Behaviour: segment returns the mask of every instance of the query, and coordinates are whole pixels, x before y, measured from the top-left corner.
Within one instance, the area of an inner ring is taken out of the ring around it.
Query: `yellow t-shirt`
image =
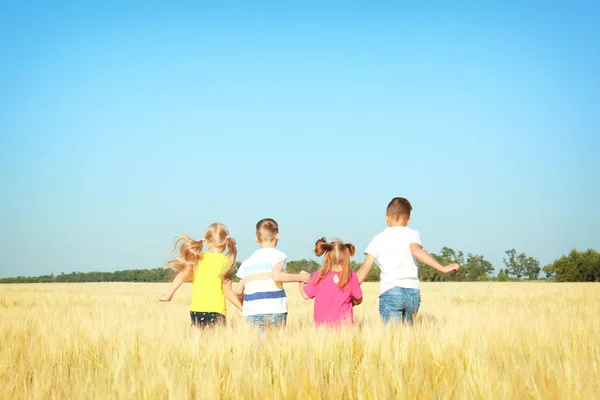
[[[222,281],[220,277],[222,270],[226,268],[228,261],[228,257],[221,253],[214,253],[209,251],[204,253],[195,271],[192,286],[192,292],[191,311],[200,312],[216,312],[226,316],[226,309],[225,298],[222,287]]]

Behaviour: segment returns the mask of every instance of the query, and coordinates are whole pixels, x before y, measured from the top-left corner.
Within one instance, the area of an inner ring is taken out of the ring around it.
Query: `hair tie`
[[[231,239],[230,238],[230,236],[226,236],[225,240]]]

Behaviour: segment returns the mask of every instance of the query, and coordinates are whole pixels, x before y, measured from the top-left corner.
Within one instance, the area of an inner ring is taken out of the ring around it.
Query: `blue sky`
[[[199,238],[212,221],[224,222],[237,240],[242,260],[254,251],[254,223],[265,216],[277,219],[281,228],[280,248],[292,259],[311,258],[314,242],[319,236],[339,237],[357,245],[359,262],[370,238],[385,227],[385,206],[394,195],[408,197],[414,205],[412,227],[421,232],[425,248],[436,253],[443,245],[486,256],[499,269],[505,249],[513,248],[539,258],[543,266],[572,249],[600,248],[600,163],[597,156],[600,145],[600,8],[590,3],[544,3],[498,2],[497,6],[466,2],[459,7],[450,2],[407,3],[283,2],[262,3],[228,2],[226,6],[187,3],[107,2],[93,6],[55,2],[1,2],[0,13],[0,277],[94,270],[101,271],[160,267],[178,232]]]

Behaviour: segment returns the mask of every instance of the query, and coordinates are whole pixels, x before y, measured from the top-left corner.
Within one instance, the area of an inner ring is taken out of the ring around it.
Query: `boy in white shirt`
[[[285,272],[287,254],[275,248],[279,239],[278,223],[269,217],[259,221],[256,226],[255,240],[259,243],[261,248],[257,250],[241,264],[236,275],[240,280],[234,292],[240,297],[243,295],[242,315],[262,332],[269,326],[285,326],[287,318],[287,299],[286,294],[281,282],[302,282],[307,283],[311,275],[304,271],[297,274],[292,274]]]
[[[387,228],[373,238],[365,251],[366,257],[364,262],[357,273],[360,283],[363,282],[376,260],[381,270],[380,281],[379,312],[385,324],[391,321],[402,321],[411,324],[419,308],[421,299],[419,285],[417,260],[443,273],[447,273],[460,269],[458,264],[443,266],[423,249],[419,232],[407,227],[412,209],[410,202],[406,198],[396,197],[388,204],[386,215]]]

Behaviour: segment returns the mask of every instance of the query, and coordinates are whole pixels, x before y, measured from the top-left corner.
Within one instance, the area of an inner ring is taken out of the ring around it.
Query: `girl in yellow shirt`
[[[174,251],[179,247],[179,256],[167,262],[165,266],[179,271],[172,283],[168,292],[159,297],[159,301],[169,302],[177,290],[185,281],[192,281],[192,298],[190,310],[190,314],[193,326],[200,329],[215,325],[224,325],[226,321],[226,298],[237,308],[241,311],[242,307],[240,300],[233,291],[231,277],[235,263],[237,252],[235,240],[229,236],[227,228],[222,223],[213,223],[207,229],[202,239],[198,241],[192,239],[188,236],[182,235],[176,241]],[[202,252],[205,243],[209,251]]]

